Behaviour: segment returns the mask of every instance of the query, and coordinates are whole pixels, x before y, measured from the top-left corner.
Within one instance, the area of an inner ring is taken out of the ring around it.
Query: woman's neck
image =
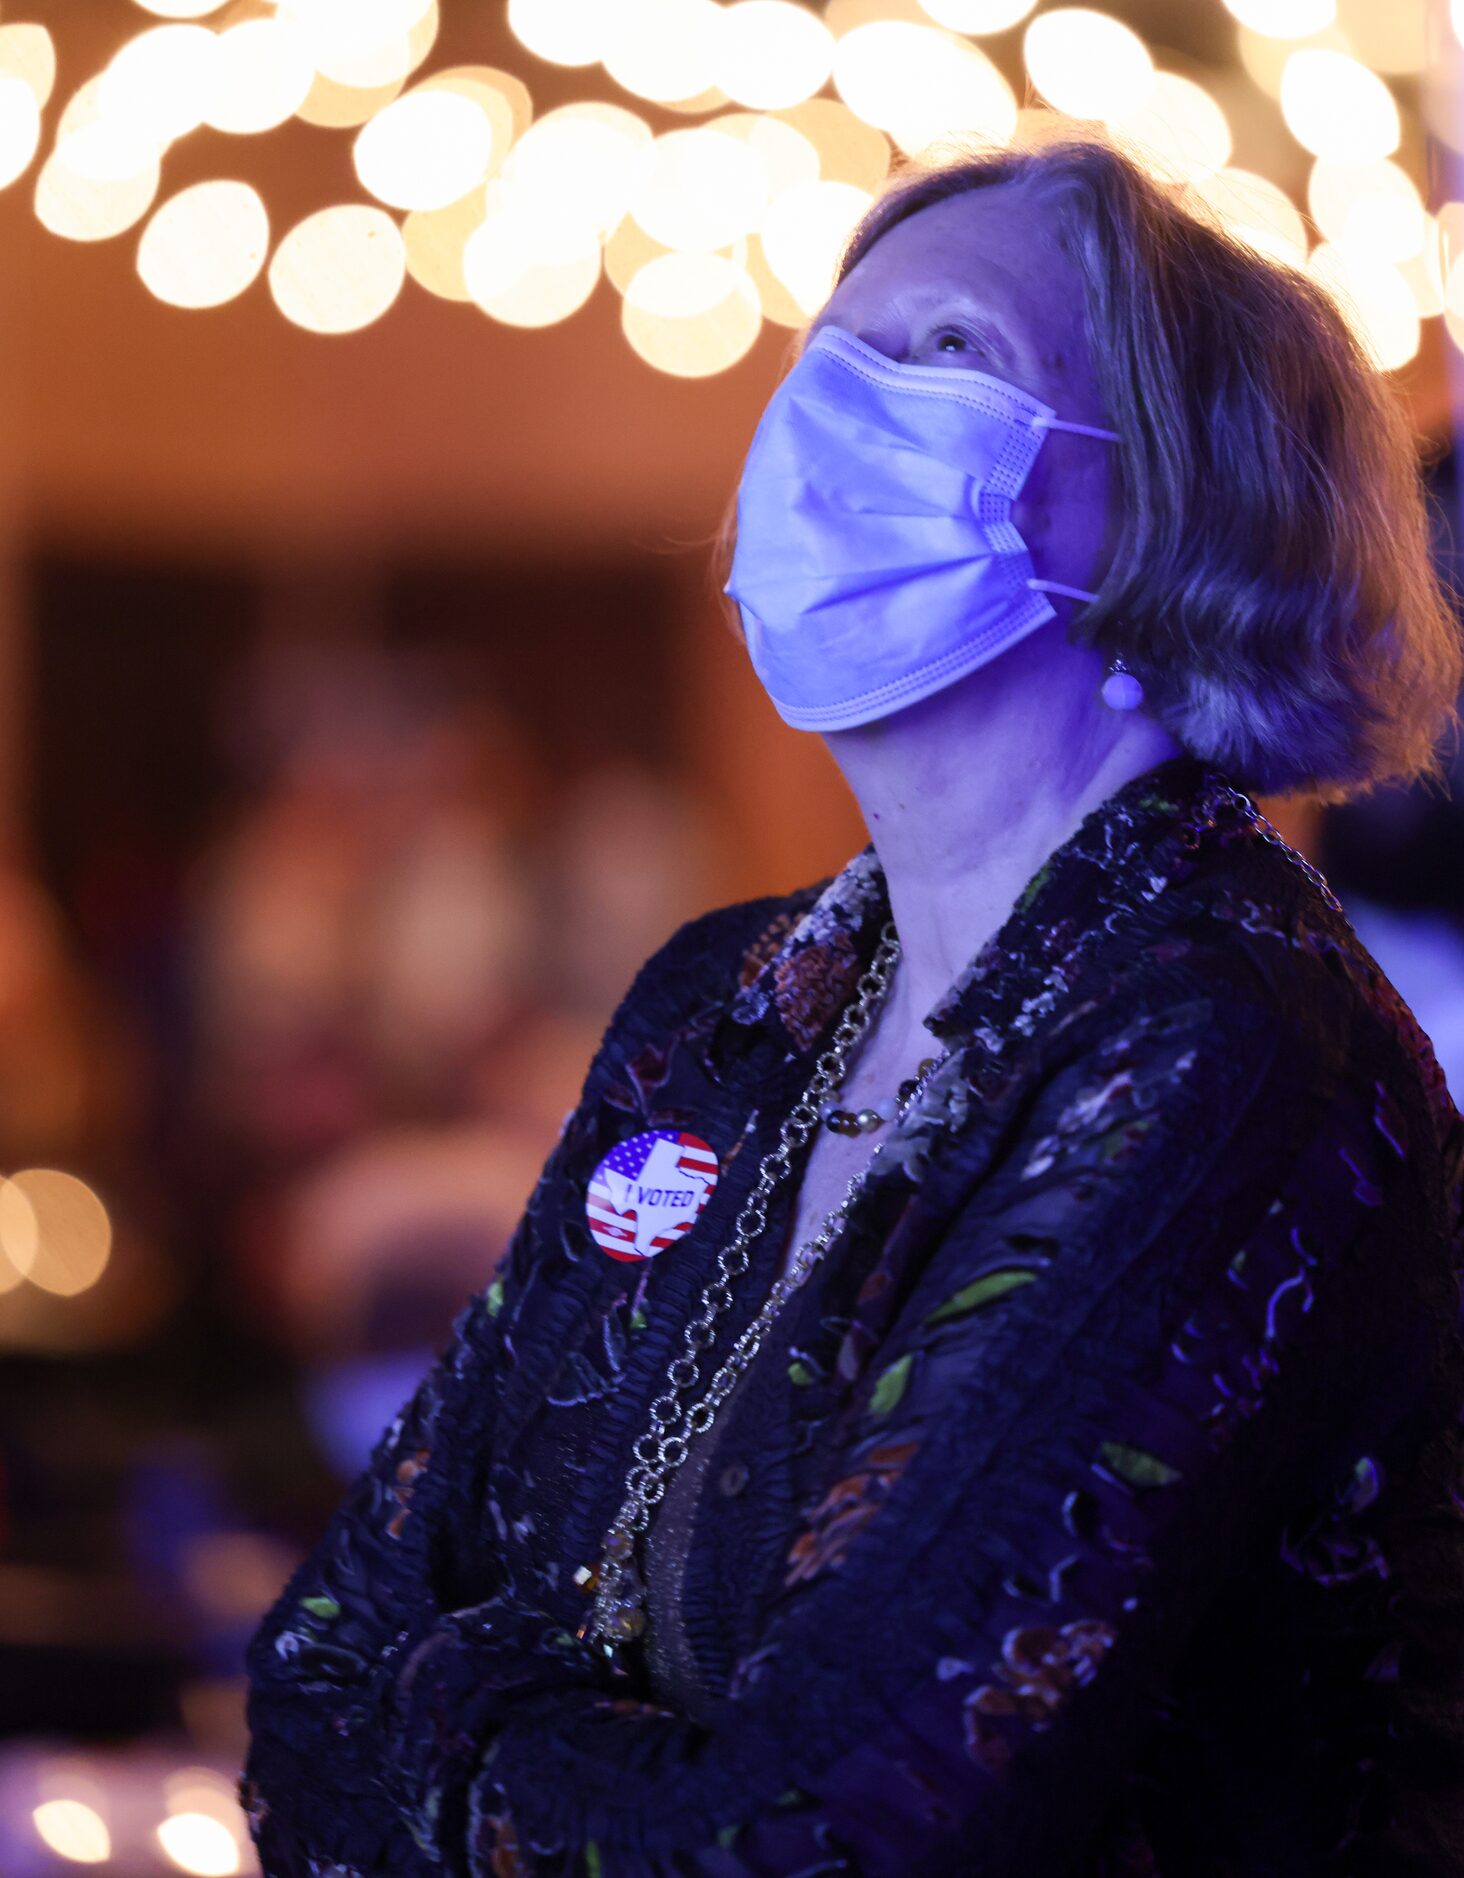
[[[1106,663],[1097,652],[1048,639],[1039,630],[975,673],[924,702],[870,725],[829,735],[829,746],[859,804],[886,879],[903,955],[880,1027],[897,1035],[916,1035],[925,1017],[983,945],[1005,922],[1024,888],[1049,856],[1074,834],[1086,816],[1128,781],[1182,750],[1166,730],[1141,712],[1114,712],[1098,697]]]

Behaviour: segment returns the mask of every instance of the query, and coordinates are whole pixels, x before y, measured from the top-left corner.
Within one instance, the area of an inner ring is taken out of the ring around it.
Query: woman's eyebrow
[[[980,324],[982,332],[989,337],[993,350],[1009,372],[1016,373],[1019,368],[1018,356],[1015,348],[1000,327],[982,320]]]

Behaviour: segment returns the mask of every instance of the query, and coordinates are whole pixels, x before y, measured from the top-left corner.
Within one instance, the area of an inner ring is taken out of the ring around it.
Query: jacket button
[[[739,1494],[746,1486],[749,1476],[747,1467],[742,1462],[734,1462],[724,1468],[719,1477],[719,1489],[723,1495],[730,1497]]]

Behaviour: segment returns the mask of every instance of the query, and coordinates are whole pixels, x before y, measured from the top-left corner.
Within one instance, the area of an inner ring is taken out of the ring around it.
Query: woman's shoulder
[[[1278,1149],[1312,1118],[1346,1132],[1357,1115],[1413,1165],[1414,1180],[1436,1200],[1458,1209],[1464,1169],[1464,1127],[1429,1039],[1406,1001],[1351,926],[1344,909],[1283,850],[1248,840],[1210,849],[1188,872],[1178,872],[1137,918],[1092,950],[1045,1022],[1037,1024],[1015,1081],[1069,1092],[1074,1111],[1106,1113],[1116,1078],[1160,1091],[1201,1093],[1217,1114],[1243,1101],[1255,1112],[1260,1147]]]
[[[1158,946],[1162,955],[1177,941],[1190,945],[1205,974],[1233,996],[1247,996],[1265,1010],[1286,1051],[1302,1053],[1342,1074],[1362,1068],[1389,1083],[1416,1081],[1437,1127],[1446,1134],[1458,1117],[1430,1039],[1400,991],[1354,929],[1344,907],[1279,847],[1259,842],[1228,866],[1222,864],[1177,898],[1175,924]]]

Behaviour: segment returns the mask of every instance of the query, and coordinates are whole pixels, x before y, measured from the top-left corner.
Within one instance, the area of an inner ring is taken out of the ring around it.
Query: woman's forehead
[[[998,187],[968,190],[922,207],[892,226],[875,241],[845,279],[848,285],[859,275],[872,287],[931,283],[980,293],[1022,315],[1049,302],[1053,289],[1075,281],[1075,269],[1056,241],[1049,208],[1026,193]]]
[[[1001,185],[964,192],[924,206],[879,236],[837,287],[820,316],[820,323],[850,324],[918,316],[938,306],[966,305],[997,322],[1016,353],[1058,381],[1072,384],[1087,375],[1083,285],[1077,269],[1057,241],[1053,210],[1028,192]]]

